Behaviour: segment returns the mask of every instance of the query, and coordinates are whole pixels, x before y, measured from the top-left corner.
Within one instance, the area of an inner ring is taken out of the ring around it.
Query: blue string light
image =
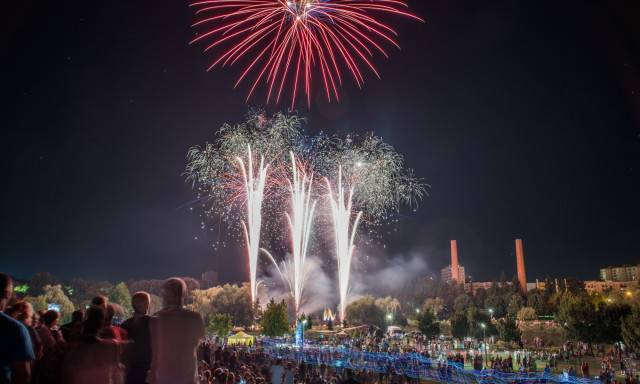
[[[366,370],[381,373],[394,372],[401,375],[405,374],[410,377],[442,383],[479,384],[568,383],[577,383],[584,384],[588,383],[601,384],[601,381],[554,374],[547,374],[543,372],[521,373],[511,373],[488,370],[481,371],[464,369],[463,364],[442,360],[427,358],[417,353],[402,353],[396,354],[374,353],[352,350],[344,347],[314,346],[307,346],[303,348],[290,344],[281,343],[271,340],[264,340],[264,353],[274,357],[285,358],[291,361],[305,361],[309,364],[318,365],[323,364],[338,368],[350,368],[356,370]]]

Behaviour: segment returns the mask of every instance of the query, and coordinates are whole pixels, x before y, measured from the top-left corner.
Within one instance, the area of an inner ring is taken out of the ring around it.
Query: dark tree
[[[501,319],[499,322],[498,328],[500,336],[500,339],[506,342],[520,341],[522,333],[518,327],[515,320],[512,316],[508,316],[504,319]]]
[[[219,283],[218,273],[213,271],[209,271],[202,273],[202,274],[200,282],[201,289],[207,289],[218,285]]]
[[[75,307],[80,308],[85,308],[92,298],[98,295],[108,295],[113,289],[113,283],[106,281],[89,281],[81,279],[73,279],[62,283],[70,299],[74,304]]]
[[[625,343],[630,346],[636,350],[640,349],[640,303],[635,303],[632,308],[630,314],[622,318],[621,325],[621,330],[622,338]]]
[[[486,333],[487,338],[492,335],[497,335],[498,332],[495,326],[491,321],[490,317],[487,311],[475,308],[471,308],[467,313],[467,318],[469,323],[470,331],[470,335],[481,340]]]
[[[547,299],[550,295],[551,295],[556,292],[556,287],[555,280],[551,279],[548,275],[545,279],[545,283],[544,290],[543,292]]]
[[[37,274],[31,279],[29,283],[28,294],[35,297],[42,295],[44,292],[44,287],[48,285],[54,286],[59,283],[54,276],[47,272],[42,272]]]
[[[132,294],[139,291],[143,291],[157,296],[162,298],[162,288],[164,284],[164,280],[154,279],[150,280],[128,281],[127,284],[129,289]]]
[[[468,336],[470,331],[469,323],[467,317],[465,313],[457,312],[451,319],[451,332],[453,337],[457,339],[462,339]]]
[[[488,311],[490,308],[493,312],[493,316],[496,318],[501,318],[506,315],[504,297],[498,294],[490,295],[486,298],[485,303],[485,309]]]
[[[585,283],[576,279],[572,278],[567,278],[558,281],[558,286],[559,290],[564,292],[568,292],[574,295],[578,295],[581,294],[586,293]]]
[[[518,277],[516,276],[518,275],[514,275],[511,280],[511,284],[508,289],[508,290],[513,293],[519,293],[521,296],[522,294]]]
[[[290,332],[289,323],[287,319],[287,306],[284,300],[280,303],[276,303],[272,298],[263,314],[263,318],[261,324],[263,334],[270,337],[282,336]]]
[[[460,294],[454,301],[453,308],[455,312],[465,312],[470,308],[475,306],[474,300],[467,294]]]
[[[508,298],[507,305],[507,315],[515,318],[522,307],[524,306],[525,302],[520,292],[515,292],[506,297]]]
[[[568,331],[571,337],[577,340],[591,343],[596,342],[614,343],[621,340],[622,336],[622,324],[625,318],[632,313],[631,307],[628,303],[611,300],[598,295],[590,295],[585,293],[574,295],[569,292],[565,292],[561,296],[558,307],[558,319]]]
[[[612,303],[606,302],[598,306],[600,321],[599,339],[607,343],[614,343],[622,340],[622,320],[632,313],[631,307],[625,303]]]
[[[209,324],[207,327],[207,332],[209,336],[214,335],[214,334],[222,338],[227,337],[232,329],[232,316],[229,314],[219,314],[209,316]]]
[[[213,313],[231,314],[233,318],[233,324],[248,327],[254,323],[255,319],[254,307],[251,301],[251,295],[247,286],[240,287],[233,285],[226,284],[213,298],[211,302],[212,310]]]
[[[382,309],[375,303],[375,299],[371,296],[367,295],[349,304],[346,309],[346,321],[351,324],[360,323],[371,324],[383,329],[386,329],[387,324],[385,319],[385,315]]]
[[[413,296],[416,303],[423,303],[427,299],[436,297],[437,293],[437,283],[435,279],[431,276],[425,276],[427,277],[422,277],[417,280],[413,292]]]
[[[454,302],[456,294],[455,286],[444,281],[440,281],[438,285],[438,296],[442,301],[442,309],[445,314],[452,313],[453,309]]]
[[[474,299],[476,303],[479,308],[484,308],[485,302],[486,299],[488,295],[486,290],[483,288],[479,288],[476,292]]]
[[[548,307],[541,294],[537,293],[531,293],[527,299],[527,306],[534,309],[535,313],[538,315],[549,315]]]
[[[435,337],[440,334],[440,328],[439,324],[436,320],[435,314],[431,308],[425,308],[417,315],[417,321],[418,329],[425,337],[430,339]]]
[[[131,303],[131,295],[125,283],[121,282],[113,288],[113,290],[108,294],[109,301],[119,305],[123,308],[125,316],[129,316],[133,311]]]
[[[557,318],[567,331],[572,339],[591,343],[600,341],[598,336],[599,322],[599,318],[595,304],[588,296],[583,295],[575,297],[568,292],[561,297],[558,307],[558,314]]]

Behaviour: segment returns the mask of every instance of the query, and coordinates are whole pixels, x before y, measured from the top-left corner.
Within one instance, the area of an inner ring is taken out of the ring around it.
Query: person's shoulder
[[[0,326],[4,329],[16,328],[18,327],[14,324],[18,322],[16,320],[4,313],[0,312]]]
[[[151,316],[147,315],[143,315],[145,316],[135,316],[128,319],[123,322],[120,326],[120,327],[128,332],[129,332],[130,329],[137,328],[143,326],[144,326],[150,322]]]
[[[202,314],[200,312],[188,310],[185,310],[185,317],[187,318],[191,321],[195,323],[202,323],[204,326],[204,318]]]
[[[72,329],[74,324],[70,322],[68,323],[62,324],[60,327],[61,331],[63,329]]]
[[[120,326],[122,328],[126,330],[129,328],[131,328],[133,324],[133,319],[134,319],[133,317],[124,321]]]
[[[0,327],[7,332],[10,332],[21,335],[28,338],[30,337],[27,327],[19,321],[3,313],[0,313]]]
[[[203,315],[200,312],[191,310],[184,310],[188,317],[189,316],[195,319],[203,319]]]
[[[10,345],[12,345],[16,348],[14,352],[15,352],[16,361],[23,361],[36,359],[32,348],[31,339],[27,327],[19,321],[12,318],[4,314],[0,314],[0,335],[4,341],[8,340]]]

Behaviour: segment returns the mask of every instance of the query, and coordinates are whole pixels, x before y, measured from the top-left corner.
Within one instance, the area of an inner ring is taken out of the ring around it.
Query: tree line
[[[345,324],[369,324],[385,330],[388,325],[412,326],[428,337],[435,337],[444,332],[456,338],[495,336],[507,342],[520,341],[521,331],[515,320],[532,321],[544,316],[559,323],[569,339],[594,343],[623,341],[634,348],[640,348],[640,289],[636,285],[625,292],[587,293],[583,283],[573,279],[553,280],[547,277],[544,289],[534,289],[523,295],[515,278],[508,282],[502,273],[500,281],[494,281],[488,289],[478,289],[474,295],[466,292],[462,284],[450,284],[427,276],[408,283],[395,297],[374,297],[368,294],[353,301],[347,306]],[[219,285],[214,272],[206,272],[202,279],[184,278],[188,288],[187,308],[203,313],[212,333],[224,334],[225,327],[240,326],[245,328],[265,323],[270,333],[288,330],[297,320],[291,303],[270,301],[264,308],[260,302],[252,304],[250,290],[247,284],[231,284]],[[75,309],[85,309],[94,296],[103,295],[122,308],[121,317],[131,316],[131,293],[144,290],[151,295],[151,313],[161,309],[161,291],[164,280],[132,280],[115,284],[107,281],[90,281],[79,279],[59,281],[48,272],[36,274],[31,280],[16,280],[14,294],[33,304],[35,310],[47,309],[49,303],[57,304],[65,321]]]

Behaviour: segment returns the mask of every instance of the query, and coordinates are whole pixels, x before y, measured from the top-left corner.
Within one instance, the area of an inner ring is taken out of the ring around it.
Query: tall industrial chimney
[[[526,283],[527,285],[526,278],[524,260],[522,241],[522,239],[516,239],[515,242],[516,246],[517,264],[517,268],[518,280],[523,294],[526,294],[527,290]]]
[[[452,279],[457,282],[459,282],[458,256],[457,251],[457,241],[455,240],[451,240],[451,265]]]

